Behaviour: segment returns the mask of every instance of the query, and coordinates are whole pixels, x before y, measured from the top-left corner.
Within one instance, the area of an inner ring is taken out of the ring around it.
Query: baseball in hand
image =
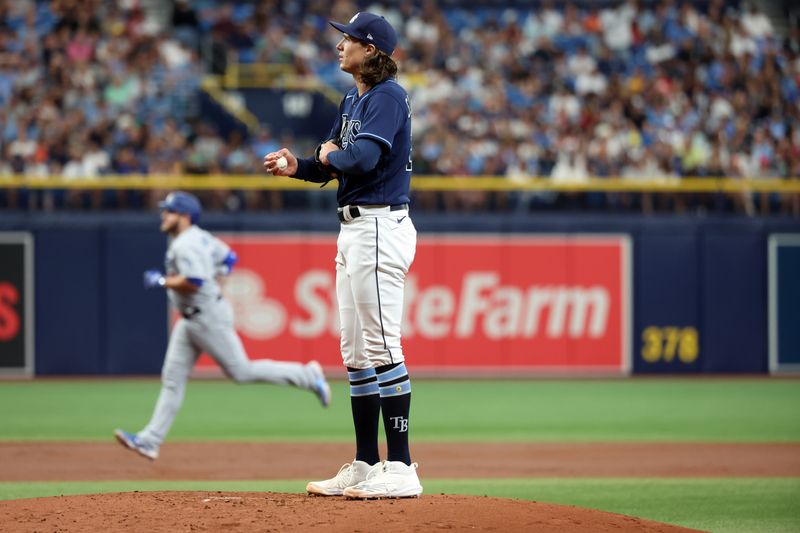
[[[288,164],[288,162],[285,156],[282,156],[276,160],[276,167],[280,170],[287,168]]]

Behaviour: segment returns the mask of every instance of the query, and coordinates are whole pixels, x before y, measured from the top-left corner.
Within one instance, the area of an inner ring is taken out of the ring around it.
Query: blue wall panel
[[[692,223],[679,226],[643,228],[634,248],[634,262],[637,266],[635,271],[633,360],[635,372],[668,372],[672,373],[695,372],[700,370],[704,354],[697,349],[697,334],[703,330],[700,318],[697,241],[697,229]]]
[[[104,358],[108,355],[101,351],[106,330],[101,303],[101,293],[105,272],[101,267],[101,258],[104,253],[100,230],[84,228],[51,228],[35,232],[35,321],[36,325],[35,352],[35,371],[37,375],[57,374],[74,375],[103,373],[105,369]]]
[[[776,247],[776,299],[776,347],[776,364],[796,369],[800,367],[800,240],[795,243],[782,243]]]
[[[701,291],[704,328],[700,348],[705,355],[702,370],[716,372],[765,372],[767,368],[767,321],[766,272],[767,254],[766,235],[762,227],[756,221],[744,221],[739,223],[719,224],[710,224],[705,227],[702,239]]]
[[[104,340],[104,353],[115,355],[107,359],[104,371],[113,374],[146,374],[159,372],[161,367],[167,343],[167,304],[165,291],[161,289],[144,289],[142,279],[142,272],[151,268],[164,269],[164,255],[167,245],[165,237],[155,228],[130,229],[129,228],[106,229],[105,238],[104,270],[106,274],[103,306],[106,310],[106,334]]]

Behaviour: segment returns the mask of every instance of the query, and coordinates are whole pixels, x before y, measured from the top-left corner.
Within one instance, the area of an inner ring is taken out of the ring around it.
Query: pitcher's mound
[[[0,502],[0,523],[9,526],[9,531],[52,531],[65,532],[88,531],[207,531],[278,532],[321,531],[401,533],[442,530],[541,531],[553,532],[572,531],[601,531],[675,532],[692,530],[637,518],[574,507],[499,498],[449,495],[426,495],[413,499],[358,501],[310,496],[299,494],[243,492],[133,492],[15,500]]]

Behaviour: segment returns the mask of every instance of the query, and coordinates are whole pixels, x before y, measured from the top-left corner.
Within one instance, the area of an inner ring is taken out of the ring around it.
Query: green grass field
[[[800,442],[800,380],[695,378],[685,379],[636,378],[621,380],[444,381],[415,380],[413,386],[413,441],[643,442]],[[735,532],[800,531],[800,477],[707,479],[667,478],[588,478],[487,480],[424,479],[426,492],[489,495],[582,506],[712,531]],[[184,406],[169,437],[173,441],[351,440],[351,428],[347,384],[334,381],[334,404],[330,410],[321,410],[312,395],[285,387],[239,386],[224,380],[191,381]],[[0,381],[0,440],[38,440],[109,441],[114,426],[137,430],[148,420],[159,389],[158,380],[93,380]],[[260,482],[40,482],[32,483],[0,482],[0,499],[133,490],[250,490],[297,491],[303,480],[266,481]]]

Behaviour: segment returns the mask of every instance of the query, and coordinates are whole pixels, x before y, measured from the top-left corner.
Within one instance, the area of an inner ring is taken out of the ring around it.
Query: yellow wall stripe
[[[800,179],[757,179],[701,178],[693,177],[678,179],[591,178],[579,183],[554,182],[547,178],[510,179],[494,176],[419,176],[412,179],[412,189],[422,191],[559,191],[566,192],[585,191],[630,192],[764,192],[795,193],[800,192]],[[0,188],[57,189],[227,189],[250,190],[301,190],[318,188],[320,184],[310,183],[290,178],[262,175],[228,175],[188,176],[184,175],[108,176],[86,179],[51,177],[44,178],[15,175],[11,176],[0,176]],[[331,183],[327,188],[334,188],[336,183]]]

